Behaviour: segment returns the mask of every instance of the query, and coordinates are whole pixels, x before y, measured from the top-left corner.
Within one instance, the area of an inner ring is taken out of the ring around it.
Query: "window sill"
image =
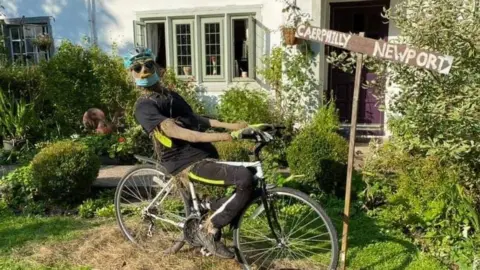
[[[237,77],[239,78],[234,78],[233,77],[232,82],[255,82],[256,80],[252,78],[243,78]]]

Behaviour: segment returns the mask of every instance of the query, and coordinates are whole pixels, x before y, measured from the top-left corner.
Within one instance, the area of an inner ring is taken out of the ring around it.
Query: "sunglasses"
[[[138,62],[132,65],[131,69],[135,71],[136,73],[140,73],[142,69],[143,65],[144,66],[149,69],[153,69],[154,65],[154,61],[150,60],[143,63],[140,63]]]

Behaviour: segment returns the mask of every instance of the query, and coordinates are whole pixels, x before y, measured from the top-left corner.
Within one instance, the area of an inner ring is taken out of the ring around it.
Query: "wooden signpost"
[[[408,65],[431,70],[444,74],[449,74],[453,61],[453,57],[434,52],[418,49],[402,44],[394,44],[375,39],[365,38],[363,33],[356,35],[350,33],[346,33],[304,25],[297,26],[296,37],[299,38],[322,43],[358,53],[356,67],[353,98],[348,159],[345,201],[343,224],[342,242],[341,255],[342,269],[346,269],[346,264],[348,229],[350,213],[351,191],[354,156],[359,94],[361,82],[361,77],[364,55],[401,63]]]

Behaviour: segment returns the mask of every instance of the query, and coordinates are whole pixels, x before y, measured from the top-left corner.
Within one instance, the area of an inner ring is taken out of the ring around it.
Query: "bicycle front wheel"
[[[320,205],[304,193],[290,188],[275,188],[268,191],[267,199],[268,205],[268,214],[273,220],[275,235],[270,227],[267,218],[267,212],[260,196],[254,199],[245,209],[234,231],[234,242],[239,262],[244,265],[246,269],[336,269],[338,261],[338,240],[336,231],[330,219]],[[277,241],[275,234],[279,236]]]

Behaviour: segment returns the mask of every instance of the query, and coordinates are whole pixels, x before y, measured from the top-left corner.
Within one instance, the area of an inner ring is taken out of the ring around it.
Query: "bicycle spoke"
[[[270,253],[269,251],[269,255],[265,258],[260,266],[260,269],[268,259],[269,257],[270,259],[270,256],[274,254],[276,250],[277,249],[273,249]]]
[[[270,242],[274,239],[269,240],[271,239],[266,239],[268,240],[262,240],[247,242],[243,243],[243,245],[251,244],[256,243],[261,243]]]
[[[289,237],[293,235],[297,232],[309,225],[313,222],[320,218],[321,217],[319,217],[315,218],[314,220],[312,220],[303,226],[292,233],[287,236]]]
[[[117,210],[119,214],[118,219],[123,233],[129,240],[138,244],[143,247],[153,248],[168,249],[173,248],[177,250],[183,245],[183,241],[178,241],[183,238],[183,230],[180,226],[185,220],[189,210],[186,206],[183,198],[180,192],[176,189],[162,189],[171,183],[163,181],[163,173],[154,168],[140,168],[133,171],[123,179],[116,199],[115,197]],[[145,207],[149,207],[147,212]]]
[[[336,247],[336,236],[332,227],[325,222],[324,214],[310,203],[311,199],[305,196],[301,197],[287,190],[269,197],[270,210],[261,212],[256,217],[249,218],[249,214],[245,215],[240,226],[238,240],[239,249],[250,266],[273,268],[283,267],[305,269],[323,269],[331,263],[337,261],[331,258],[338,255]],[[260,199],[256,199],[246,213],[253,213]],[[274,222],[274,232],[268,224],[267,214]],[[277,232],[280,242],[272,236]]]
[[[301,238],[301,241],[306,241],[323,242],[331,242],[328,240],[312,240],[312,239],[323,236],[324,235],[328,235],[329,233],[327,232],[319,235],[315,235],[309,238],[303,239],[302,237],[307,234],[308,233],[306,233],[301,236],[295,239],[300,240]]]

